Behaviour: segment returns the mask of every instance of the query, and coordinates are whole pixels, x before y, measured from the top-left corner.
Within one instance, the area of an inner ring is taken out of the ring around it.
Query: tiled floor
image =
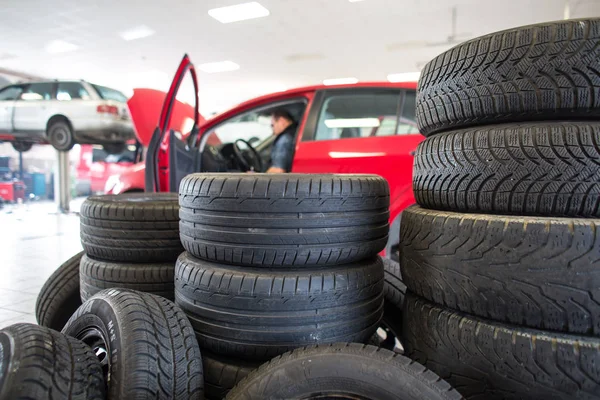
[[[61,264],[81,249],[79,238],[79,219],[77,215],[61,215],[55,213],[55,206],[51,203],[33,203],[23,205],[7,206],[0,210],[0,328],[19,322],[36,322],[34,313],[36,299],[40,289],[51,273]]]

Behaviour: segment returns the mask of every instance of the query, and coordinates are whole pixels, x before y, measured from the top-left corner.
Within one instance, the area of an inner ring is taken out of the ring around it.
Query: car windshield
[[[98,93],[101,98],[105,100],[112,100],[120,102],[127,102],[127,97],[122,93],[114,89],[98,85],[92,84],[92,85]]]

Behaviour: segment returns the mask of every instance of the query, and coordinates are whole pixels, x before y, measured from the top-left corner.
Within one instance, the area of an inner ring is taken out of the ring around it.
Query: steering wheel
[[[262,160],[260,156],[256,150],[248,141],[241,139],[237,139],[233,144],[233,148],[235,156],[241,166],[244,170],[244,172],[252,170],[256,172],[263,172],[263,164]],[[238,142],[244,143],[248,148],[248,150],[244,151],[238,147]]]

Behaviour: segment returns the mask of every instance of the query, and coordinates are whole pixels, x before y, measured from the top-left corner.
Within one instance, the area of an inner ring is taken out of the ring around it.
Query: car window
[[[127,102],[127,97],[122,93],[114,89],[98,85],[92,84],[92,85],[97,92],[100,97],[105,100],[111,100],[119,102]]]
[[[27,101],[52,100],[52,95],[54,83],[50,82],[45,83],[34,83],[27,85],[22,93],[19,98],[19,100]]]
[[[18,98],[22,91],[22,87],[20,86],[10,86],[0,90],[0,101],[6,101],[15,100]]]
[[[74,100],[78,99],[89,100],[90,96],[88,92],[81,83],[77,82],[59,82],[57,90],[57,100],[64,101]]]
[[[398,135],[409,134],[415,134],[419,133],[416,121],[416,93],[413,91],[406,91],[405,93],[401,116],[398,122],[397,133]]]
[[[331,140],[351,138],[362,138],[372,136],[386,136],[396,134],[397,130],[398,110],[401,97],[399,92],[380,93],[362,93],[332,94],[325,98],[319,119],[315,136],[315,140]]]
[[[272,135],[271,123],[271,119],[269,115],[265,115],[258,111],[253,111],[236,116],[218,126],[206,134],[216,136],[217,140],[212,142],[231,143],[239,139],[243,139],[253,144],[260,142]],[[209,138],[209,144],[210,140],[215,138]]]

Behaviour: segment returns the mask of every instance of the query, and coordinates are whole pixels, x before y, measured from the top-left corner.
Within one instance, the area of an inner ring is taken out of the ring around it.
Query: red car
[[[249,170],[264,171],[268,168],[271,147],[275,137],[271,136],[270,115],[274,109],[285,108],[298,122],[292,172],[299,173],[361,173],[378,174],[389,181],[391,199],[390,214],[390,241],[385,251],[390,252],[398,242],[400,214],[403,209],[415,202],[412,190],[412,168],[414,151],[423,138],[416,127],[415,108],[416,83],[399,83],[379,82],[332,86],[310,86],[275,93],[250,100],[201,123],[196,104],[196,124],[188,135],[177,133],[181,118],[177,118],[175,127],[170,122],[170,108],[184,74],[190,70],[195,81],[193,65],[184,57],[166,99],[161,117],[148,150],[147,167],[135,166],[115,179],[109,193],[147,190],[176,191],[181,178],[190,172],[237,172]],[[148,133],[149,129],[141,129],[136,119],[136,105],[129,105],[138,133]],[[259,155],[260,161],[255,161],[251,155]]]

